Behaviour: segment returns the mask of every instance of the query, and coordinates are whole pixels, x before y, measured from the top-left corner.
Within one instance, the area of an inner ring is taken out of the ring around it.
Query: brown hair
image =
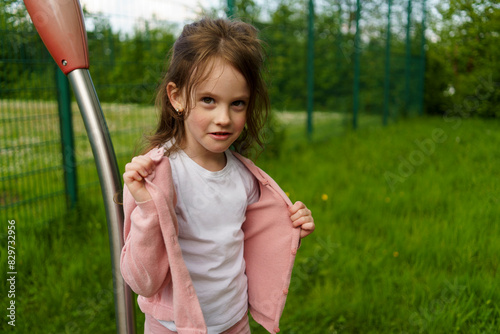
[[[169,53],[169,67],[158,90],[156,101],[157,106],[160,111],[160,117],[158,125],[153,135],[147,138],[149,144],[147,150],[160,146],[172,139],[175,144],[166,152],[169,154],[179,149],[184,137],[184,118],[188,115],[178,115],[170,101],[166,89],[169,82],[173,82],[179,90],[184,91],[190,102],[194,88],[207,78],[216,59],[221,59],[236,68],[245,78],[250,89],[250,97],[247,109],[247,116],[245,128],[233,145],[237,152],[245,155],[255,142],[262,148],[262,140],[260,136],[260,132],[267,118],[270,105],[266,86],[262,74],[264,59],[264,51],[258,36],[258,30],[251,25],[243,22],[224,19],[213,19],[205,18],[199,21],[186,25]],[[202,74],[195,76],[195,71]],[[186,105],[186,113],[190,109]]]

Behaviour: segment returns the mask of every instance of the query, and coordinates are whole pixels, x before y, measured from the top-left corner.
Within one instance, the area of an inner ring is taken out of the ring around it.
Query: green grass
[[[22,221],[28,221],[32,224],[48,222],[55,217],[59,217],[66,207],[64,169],[62,158],[57,103],[53,101],[0,100],[0,218],[4,220],[14,217]],[[155,122],[155,109],[147,106],[104,103],[102,107],[113,142],[115,152],[121,169],[138,149],[142,132],[151,127]],[[88,137],[76,103],[72,104],[72,111],[75,152],[74,156],[77,167],[77,182],[82,192],[81,196],[86,196],[87,189],[99,187],[98,178]]]
[[[286,132],[286,141],[280,144],[281,156],[272,158],[264,153],[257,161],[290,195],[291,199],[304,201],[313,212],[317,227],[316,232],[305,239],[298,254],[288,300],[281,323],[281,333],[496,333],[500,327],[500,296],[497,273],[500,251],[499,204],[500,122],[493,120],[470,119],[447,123],[442,118],[420,118],[401,121],[384,128],[367,124],[354,133],[337,121],[320,119],[316,123],[311,144],[305,138],[303,124],[289,123]],[[93,189],[90,196],[81,196],[81,203],[75,211],[59,219],[35,226],[26,221],[17,221],[17,318],[15,331],[21,333],[111,333],[115,332],[109,248],[103,209],[98,202],[99,194]],[[6,308],[6,284],[1,284],[0,291],[2,310]],[[137,314],[138,333],[142,331],[143,315]],[[3,317],[0,332],[12,330]],[[6,268],[6,254],[2,249],[0,267]],[[265,333],[263,329],[252,323],[253,333]]]
[[[471,120],[447,123],[441,118],[410,119],[384,128],[367,128],[312,145],[301,142],[292,143],[294,150],[289,151],[278,161],[260,161],[261,165],[289,192],[292,200],[300,200],[308,204],[316,218],[317,231],[304,242],[296,264],[292,286],[282,326],[285,333],[494,333],[499,329],[500,308],[497,271],[500,251],[498,217],[500,213],[498,172],[500,135],[500,123],[490,120]],[[440,140],[424,152],[415,142],[428,142],[434,138]],[[387,171],[399,176],[398,182],[387,182]],[[405,160],[412,166],[407,170],[400,167]],[[329,197],[326,201],[322,200],[323,193]]]

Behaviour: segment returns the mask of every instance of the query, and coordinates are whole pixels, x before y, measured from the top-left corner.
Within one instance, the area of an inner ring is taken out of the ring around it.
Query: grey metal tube
[[[102,194],[106,211],[112,262],[117,333],[135,334],[134,304],[131,290],[122,278],[120,271],[120,256],[123,245],[123,211],[120,205],[114,202],[115,195],[121,191],[121,178],[117,164],[116,158],[100,104],[88,69],[76,69],[68,74],[68,78],[73,88],[87,132],[92,149],[100,181]]]

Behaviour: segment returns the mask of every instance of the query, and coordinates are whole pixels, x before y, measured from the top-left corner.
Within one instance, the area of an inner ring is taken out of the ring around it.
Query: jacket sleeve
[[[169,264],[167,253],[160,226],[158,215],[158,211],[153,200],[137,204],[125,185],[124,189],[123,202],[125,218],[124,225],[124,246],[121,253],[121,272],[124,279],[134,292],[145,297],[150,297],[156,294],[164,284],[169,270]]]

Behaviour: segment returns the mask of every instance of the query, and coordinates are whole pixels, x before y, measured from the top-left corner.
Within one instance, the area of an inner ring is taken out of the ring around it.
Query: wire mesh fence
[[[43,45],[39,42],[38,37],[32,30],[14,31],[6,29],[5,15],[3,15],[1,45],[2,59],[0,65],[1,70],[0,107],[0,157],[1,163],[0,180],[0,210],[6,219],[16,217],[29,220],[46,220],[58,215],[65,210],[65,187],[60,183],[62,171],[61,160],[59,118],[56,97],[55,70],[53,61]]]
[[[314,2],[314,13],[310,12],[310,2],[301,0],[269,4],[267,14],[243,1],[233,1],[232,15],[254,24],[260,31],[268,53],[267,78],[272,105],[284,124],[306,129],[307,116],[304,111],[310,107],[316,135],[329,136],[346,128],[378,125],[396,120],[400,117],[420,113],[422,109],[424,54],[425,0],[389,1],[323,0]],[[99,185],[92,153],[82,121],[66,80],[50,57],[29,20],[21,1],[13,1],[1,4],[0,21],[0,212],[2,219],[14,218],[44,224],[62,213],[82,196],[100,196]],[[133,29],[126,33],[114,30],[109,16],[85,13],[88,33],[91,72],[113,142],[120,169],[137,152],[141,136],[155,125],[156,117],[153,105],[155,90],[165,68],[166,54],[181,29],[174,24],[156,19],[136,21]],[[313,70],[313,90],[308,90],[308,73]]]
[[[23,6],[19,2],[1,14],[0,29],[1,54],[0,59],[0,212],[2,219],[15,219],[36,224],[44,224],[65,212],[67,208],[73,206],[80,196],[100,196],[99,183],[92,152],[81,116],[68,85],[67,79],[57,67],[28,19]],[[157,63],[145,63],[125,59],[120,61],[131,79],[117,78],[117,82],[109,82],[115,74],[95,77],[96,89],[104,98],[102,106],[113,141],[119,165],[123,166],[138,149],[141,136],[155,121],[155,113],[151,104],[137,104],[138,100],[151,102],[157,78],[153,79],[151,68],[160,73],[156,66],[162,66],[165,53],[158,58]],[[113,66],[113,57],[121,52],[128,53],[130,48],[113,48],[113,39],[98,29],[102,16],[88,15],[88,23],[98,28],[88,34],[93,73],[109,73]],[[64,140],[64,133],[70,131],[69,144]],[[137,72],[146,73],[149,77],[138,76]],[[144,52],[135,44],[138,55]],[[170,45],[163,45],[166,50]]]

